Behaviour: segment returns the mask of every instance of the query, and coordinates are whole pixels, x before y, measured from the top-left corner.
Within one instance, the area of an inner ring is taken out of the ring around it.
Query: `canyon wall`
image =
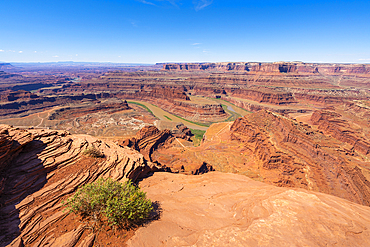
[[[362,131],[354,131],[346,120],[342,118],[340,114],[334,112],[326,111],[316,111],[311,115],[311,120],[314,125],[318,125],[318,128],[326,133],[343,142],[347,143],[353,147],[351,148],[365,155],[370,154],[370,141],[366,137],[362,137]]]
[[[88,135],[71,135],[65,131],[35,130],[22,130],[6,125],[0,125],[0,216],[0,246],[6,246],[12,242],[11,246],[42,246],[55,244],[55,246],[75,246],[72,242],[89,236],[81,234],[87,230],[79,220],[74,221],[65,209],[62,202],[72,195],[80,186],[93,182],[102,177],[110,177],[115,180],[122,181],[129,179],[135,180],[159,169],[155,164],[149,162],[138,152],[127,148],[123,148],[111,142],[103,142]],[[85,151],[92,148],[97,149],[103,155],[99,158],[90,158]],[[69,232],[57,230],[68,224],[73,229]]]
[[[361,168],[353,163],[345,157],[341,158],[341,146],[307,125],[301,124],[273,113],[265,111],[261,111],[236,120],[231,127],[231,138],[244,144],[247,149],[251,150],[256,158],[260,163],[260,170],[265,182],[271,183],[279,186],[305,188],[311,190],[327,193],[358,203],[365,205],[370,206],[370,183],[363,174]],[[358,149],[361,153],[365,153],[363,145],[359,145]]]
[[[233,89],[229,90],[226,90],[227,93],[232,96],[240,98],[248,99],[261,103],[267,103],[277,105],[282,105],[294,103],[297,103],[292,94],[293,93],[273,92],[269,92],[265,90],[242,89],[241,89]]]
[[[304,73],[313,74],[317,73],[328,74],[370,74],[370,65],[364,64],[323,64],[313,63],[291,62],[282,62],[266,63],[248,62],[244,63],[240,62],[238,63],[199,63],[177,64],[164,64],[162,70],[173,71],[179,71],[183,70],[190,71],[212,70],[217,71],[248,71],[253,72],[276,73]]]

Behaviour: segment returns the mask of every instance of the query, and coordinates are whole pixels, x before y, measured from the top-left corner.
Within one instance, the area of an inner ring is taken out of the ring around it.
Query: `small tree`
[[[99,224],[103,224],[105,220],[110,226],[117,227],[128,227],[142,223],[149,215],[153,208],[150,199],[146,199],[146,193],[141,191],[139,188],[134,186],[130,180],[123,183],[116,181],[114,181],[110,178],[101,178],[93,183],[85,185],[78,189],[74,196],[73,196],[64,203],[66,205],[70,212],[81,215],[83,217],[87,217],[92,220],[94,225]]]

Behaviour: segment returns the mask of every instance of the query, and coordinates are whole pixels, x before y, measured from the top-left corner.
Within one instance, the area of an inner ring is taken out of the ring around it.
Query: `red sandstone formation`
[[[88,228],[77,219],[73,220],[64,209],[61,202],[73,194],[79,186],[95,181],[98,177],[111,177],[116,180],[136,179],[158,169],[154,164],[146,161],[142,155],[135,151],[127,148],[123,148],[113,143],[101,141],[86,135],[78,135],[74,136],[64,131],[32,130],[21,130],[5,125],[0,125],[0,233],[0,246],[47,246],[73,246],[84,241],[91,241]],[[85,150],[94,147],[103,154],[105,158],[89,158],[83,154]],[[62,227],[71,227],[72,223],[72,231],[61,231]]]
[[[215,122],[225,120],[228,116],[220,104],[198,104],[191,102],[185,92],[175,88],[162,88],[154,85],[154,86],[147,85],[145,89],[141,89],[143,85],[137,85],[137,87],[132,87],[131,90],[125,90],[125,87],[111,88],[106,88],[109,84],[105,85],[95,84],[85,84],[80,87],[80,85],[68,87],[58,91],[60,93],[72,92],[76,93],[77,92],[81,93],[86,91],[100,91],[111,90],[113,93],[100,93],[101,98],[108,98],[113,97],[125,100],[128,99],[139,100],[149,102],[171,113],[195,122]],[[118,89],[122,89],[122,91],[115,91]],[[129,87],[131,85],[125,85]],[[138,90],[135,88],[141,88]]]
[[[305,107],[302,103],[300,106],[290,107],[289,104],[283,104],[278,102],[280,101],[275,101],[277,104],[282,106],[283,107],[276,108],[270,105],[257,104],[253,102],[247,102],[236,98],[225,96],[221,96],[221,99],[225,100],[239,107],[251,112],[256,112],[262,110],[266,110],[282,114],[297,113],[302,113],[311,112],[311,110],[307,107]],[[276,97],[274,97],[275,99],[276,100]]]
[[[213,172],[198,176],[187,176],[179,174],[157,173],[139,183],[150,199],[160,202],[162,213],[160,219],[138,230],[132,238],[127,243],[129,247],[186,246],[284,246],[370,246],[370,208],[349,202],[343,199],[325,194],[300,189],[280,188],[255,181],[241,175]]]
[[[261,103],[266,103],[280,105],[288,104],[297,102],[295,100],[291,93],[274,92],[270,92],[263,90],[262,91],[246,89],[235,89],[233,90],[227,90],[228,93],[232,96],[240,98],[244,98],[252,100]]]
[[[351,103],[345,104],[345,108],[343,109],[347,112],[352,113],[352,115],[354,115],[360,118],[366,122],[370,127],[370,102],[368,102],[368,104]]]
[[[193,135],[188,128],[181,127],[173,132],[168,129],[159,130],[153,126],[146,126],[137,133],[135,137],[124,140],[118,143],[122,146],[126,146],[136,150],[143,154],[146,159],[156,163],[160,165],[164,169],[168,171],[177,172],[185,172],[184,167],[174,167],[170,164],[166,163],[162,163],[154,157],[153,158],[153,153],[158,150],[161,150],[165,152],[173,146],[182,145],[180,139],[190,141],[190,136],[188,135]],[[197,175],[209,172],[210,171],[214,171],[214,168],[210,165],[203,161],[195,164],[190,170],[188,166],[186,172],[188,174]],[[182,132],[178,133],[181,128]]]
[[[122,146],[126,146],[138,151],[143,154],[146,159],[152,161],[151,156],[154,150],[158,148],[160,145],[164,145],[169,143],[173,141],[173,137],[170,130],[166,129],[166,130],[159,131],[155,126],[146,126],[139,131],[134,138],[126,139],[119,144]]]
[[[337,96],[319,95],[311,94],[295,93],[294,96],[295,97],[297,101],[314,103],[315,104],[322,104],[320,105],[329,104],[339,104],[347,102],[349,100],[357,99],[355,98],[347,97]]]
[[[239,62],[241,63],[205,63],[183,64],[163,64],[163,70],[173,71],[174,70],[186,70],[190,71],[203,70],[228,71],[250,71],[254,72],[275,73],[308,73],[315,74],[313,73],[334,74],[370,74],[370,66],[362,64],[319,64],[296,62],[285,62],[263,63],[252,63],[254,62],[245,63]]]
[[[166,129],[170,130],[172,135],[177,138],[180,138],[185,140],[190,141],[190,137],[193,136],[190,129],[183,124],[183,123],[158,120],[157,119],[154,123],[155,126],[161,131]]]
[[[160,163],[174,170],[194,171],[194,164],[205,162],[218,171],[240,173],[265,182],[282,187],[296,187],[331,194],[358,203],[370,206],[370,188],[369,165],[366,157],[362,157],[368,150],[367,142],[355,142],[356,148],[349,147],[335,139],[325,135],[320,131],[315,130],[306,124],[302,124],[277,114],[265,111],[261,111],[238,119],[232,124],[223,123],[212,125],[203,138],[203,143],[198,147],[190,147],[186,144],[174,146],[164,146],[152,153],[154,159]],[[355,141],[356,136],[352,136]]]
[[[232,139],[237,140],[245,145],[247,149],[251,150],[255,157],[260,163],[260,172],[266,182],[281,186],[304,188],[334,195],[365,205],[370,206],[370,183],[363,174],[362,169],[368,169],[357,166],[346,158],[342,158],[339,151],[341,147],[333,141],[311,128],[307,125],[303,125],[273,113],[264,111],[248,115],[243,118],[237,119],[231,127],[231,135]],[[362,152],[364,149],[364,145],[360,145],[358,149]]]
[[[15,92],[9,91],[2,92],[0,95],[0,102],[14,101],[19,100],[26,100],[38,98],[39,96],[33,93],[27,91],[21,90]]]
[[[348,121],[341,119],[342,116],[338,113],[326,111],[316,111],[311,115],[311,120],[313,124],[318,125],[318,128],[326,133],[343,142],[347,143],[351,145],[353,149],[365,155],[370,154],[370,141],[369,139],[361,136],[363,131],[352,131]]]
[[[131,109],[128,104],[126,100],[122,101],[118,101],[112,102],[104,102],[100,104],[97,104],[93,106],[81,107],[83,106],[77,107],[67,107],[55,110],[48,118],[50,120],[58,120],[74,118],[82,116],[93,113],[104,112],[114,113],[120,111],[127,110]]]
[[[154,89],[151,91],[142,91],[134,93],[126,93],[117,95],[118,97],[126,99],[143,100],[152,103],[157,106],[170,113],[174,114],[192,121],[199,122],[215,122],[225,120],[228,116],[220,104],[200,104],[192,103],[189,98],[185,93],[178,90],[172,89]]]
[[[112,231],[108,234],[103,231],[95,233],[79,218],[65,212],[61,202],[72,195],[79,186],[92,182],[101,177],[111,177],[116,180],[136,179],[158,169],[153,163],[147,162],[141,154],[128,148],[122,148],[110,142],[103,142],[87,135],[71,135],[66,131],[22,130],[0,124],[0,213],[0,246],[91,246],[95,245],[132,246],[176,246],[180,245],[215,246],[239,245],[244,246],[328,245],[347,246],[369,246],[370,233],[368,227],[370,216],[370,208],[356,204],[334,196],[293,188],[281,188],[254,181],[245,176],[213,172],[197,176],[188,176],[161,172],[142,180],[139,185],[147,194],[150,199],[160,205],[161,211],[160,218],[139,228],[133,237],[122,234],[118,231],[113,242],[106,239],[113,236]],[[84,151],[92,146],[104,154],[104,158],[90,158],[84,155]],[[142,140],[158,134],[157,130],[149,127],[147,132],[141,134]],[[346,172],[361,181],[360,170],[355,168]],[[295,131],[290,131],[290,136],[286,141],[296,140],[295,144],[300,146],[301,138],[294,138]],[[211,170],[209,165],[203,163],[203,168]],[[342,174],[338,179],[344,179]],[[280,125],[279,121],[273,123]]]
[[[189,136],[191,133],[189,129],[185,127],[181,128],[182,133],[176,132],[178,133],[174,134],[168,129],[160,130],[154,126],[145,126],[137,133],[135,137],[124,140],[118,144],[122,146],[126,146],[136,150],[143,154],[146,159],[153,162],[152,154],[155,150],[164,146],[170,145],[176,138],[180,138],[184,137],[184,139],[189,140]]]
[[[19,98],[15,101],[5,102],[0,105],[0,116],[19,115],[25,114],[26,115],[52,107],[58,106],[65,105],[69,103],[80,103],[84,100],[94,100],[101,99],[107,95],[100,93],[98,94],[86,94],[57,96],[45,97],[33,96],[33,94],[25,94],[26,98]]]
[[[143,100],[150,98],[166,100],[181,100],[188,101],[190,100],[188,96],[182,91],[176,89],[160,88],[153,88],[150,90],[141,90],[134,93],[125,93],[119,96],[132,99]]]

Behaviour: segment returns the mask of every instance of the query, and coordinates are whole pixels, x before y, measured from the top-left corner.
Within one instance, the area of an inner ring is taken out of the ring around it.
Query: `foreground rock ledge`
[[[156,173],[139,184],[151,200],[159,201],[163,211],[159,220],[153,222],[137,231],[134,237],[129,240],[128,246],[370,246],[370,208],[330,195],[312,192],[302,189],[292,189],[276,187],[258,182],[241,175],[213,172],[198,176],[189,176],[177,174]]]
[[[88,135],[71,135],[65,131],[44,130],[36,129],[23,130],[6,125],[0,125],[0,247],[7,246],[75,246],[81,238],[85,238],[83,234],[85,229],[78,220],[66,223],[67,211],[63,211],[62,201],[73,195],[77,188],[85,184],[93,182],[101,177],[110,177],[115,180],[124,181],[128,179],[135,180],[157,169],[155,165],[146,161],[142,154],[128,148],[123,148],[111,142],[104,142]],[[91,158],[84,153],[91,148],[99,151],[105,157],[101,158]],[[60,231],[59,226],[71,224],[72,231]],[[80,241],[88,241],[88,237]]]

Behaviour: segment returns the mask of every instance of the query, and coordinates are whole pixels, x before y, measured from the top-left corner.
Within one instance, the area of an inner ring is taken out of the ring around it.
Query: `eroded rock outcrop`
[[[311,115],[311,120],[313,124],[318,125],[318,128],[326,133],[331,135],[335,138],[339,140],[347,143],[351,145],[353,149],[365,155],[370,154],[370,142],[366,138],[361,136],[362,134],[360,130],[356,131],[352,130],[347,120],[342,119],[340,114],[334,112],[326,111],[316,111]]]
[[[68,95],[60,96],[42,97],[32,94],[25,94],[26,98],[18,97],[16,101],[11,101],[5,102],[0,105],[0,116],[6,117],[5,116],[9,117],[9,115],[27,115],[31,113],[42,111],[49,108],[68,104],[72,103],[79,103],[84,100],[97,100],[107,96],[102,93],[97,93],[85,94],[81,94],[75,95],[66,96]],[[6,94],[5,97],[9,97]]]
[[[260,164],[260,170],[265,182],[271,183],[279,186],[305,188],[307,189],[326,193],[341,197],[351,201],[365,205],[370,206],[370,183],[366,178],[359,167],[361,163],[357,164],[340,155],[341,148],[340,144],[318,132],[313,130],[309,125],[301,124],[276,114],[265,111],[261,111],[236,120],[231,127],[231,138],[244,143],[245,147],[251,151]],[[363,169],[368,169],[365,165]]]
[[[171,143],[174,138],[172,135],[170,130],[166,129],[161,131],[154,126],[145,126],[137,133],[135,137],[125,140],[120,143],[121,146],[126,146],[136,150],[143,154],[146,159],[151,161],[152,160],[151,156],[154,150],[158,148],[158,146],[163,145],[166,143]]]
[[[235,97],[248,99],[259,102],[260,103],[266,103],[278,105],[283,105],[287,104],[296,103],[296,101],[291,93],[274,92],[270,92],[262,90],[255,90],[247,89],[249,90],[237,89],[233,89],[235,90],[230,90],[229,94]]]
[[[109,100],[111,101],[102,102],[102,103],[91,106],[70,107],[66,107],[58,109],[57,109],[47,118],[50,120],[65,119],[74,118],[82,116],[89,114],[101,112],[105,112],[114,113],[120,111],[132,109],[130,108],[126,100]]]
[[[103,142],[93,137],[85,135],[71,135],[65,131],[37,130],[22,130],[6,125],[0,125],[0,230],[1,234],[0,241],[0,246],[5,246],[10,243],[28,246],[63,246],[67,244],[73,246],[87,236],[85,227],[81,226],[68,233],[54,230],[64,224],[67,212],[63,211],[62,201],[69,197],[80,186],[94,181],[100,177],[111,177],[116,180],[136,179],[158,169],[154,164],[146,161],[142,154],[128,148],[123,148],[113,143]],[[83,153],[92,148],[99,150],[104,158],[90,158]]]
[[[18,91],[10,91],[2,92],[0,95],[0,101],[5,102],[9,101],[13,101],[21,99],[32,99],[40,97],[35,94],[27,91],[21,90]]]
[[[141,91],[133,93],[127,93],[119,94],[119,97],[126,99],[142,100],[153,104],[159,106],[164,110],[170,113],[174,114],[192,121],[199,122],[214,122],[221,121],[227,118],[228,114],[224,110],[221,105],[216,103],[212,104],[199,104],[192,102],[188,96],[183,92],[179,90],[171,89],[155,89],[155,88],[150,91]]]
[[[141,182],[140,185],[150,198],[160,202],[162,213],[160,219],[138,230],[133,238],[129,240],[127,244],[132,247],[141,246],[256,246],[370,246],[370,231],[369,226],[370,216],[370,208],[353,203],[343,199],[325,194],[307,191],[302,189],[280,188],[252,180],[244,176],[240,175],[212,172],[199,176],[188,176],[177,174],[157,173]]]
[[[314,63],[292,62],[282,62],[266,63],[250,62],[228,63],[224,62],[222,63],[196,63],[174,64],[163,64],[163,70],[172,71],[182,71],[180,70],[191,71],[211,70],[218,71],[247,71],[269,73],[306,73],[313,74],[317,73],[330,74],[370,74],[370,66],[365,64],[322,64]]]
[[[143,154],[147,160],[153,161],[152,155],[155,150],[165,146],[169,146],[174,141],[178,138],[189,140],[189,137],[192,135],[189,129],[185,126],[181,128],[182,132],[177,131],[174,133],[168,129],[159,130],[156,126],[145,126],[137,133],[135,137],[124,140],[119,143],[122,146],[126,146],[136,150]]]
[[[163,130],[168,129],[172,132],[170,133],[175,137],[183,139],[189,141],[191,136],[194,135],[190,132],[192,131],[182,123],[180,122],[174,122],[157,120],[154,123],[154,124],[159,130]]]

